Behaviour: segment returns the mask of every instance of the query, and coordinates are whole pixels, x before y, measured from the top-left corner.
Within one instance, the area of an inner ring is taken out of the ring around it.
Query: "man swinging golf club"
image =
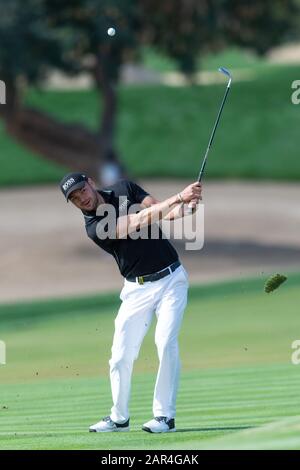
[[[83,212],[87,234],[96,244],[114,257],[124,279],[124,285],[120,295],[122,302],[115,320],[115,329],[110,362],[110,376],[113,405],[110,414],[89,428],[93,432],[129,431],[129,403],[133,363],[137,359],[142,342],[155,314],[157,318],[155,337],[159,360],[159,366],[153,397],[153,418],[141,427],[146,432],[157,433],[175,431],[176,400],[180,368],[178,344],[178,335],[187,301],[188,281],[187,273],[179,261],[178,255],[171,243],[165,238],[156,223],[163,219],[170,220],[185,216],[201,199],[201,182],[192,183],[179,193],[160,203],[135,183],[124,180],[98,191],[94,181],[83,173],[72,173],[65,176],[59,185],[66,199],[70,201]],[[131,212],[129,208],[139,203],[139,212]],[[113,222],[106,214],[115,215]],[[151,230],[155,226],[156,230]]]

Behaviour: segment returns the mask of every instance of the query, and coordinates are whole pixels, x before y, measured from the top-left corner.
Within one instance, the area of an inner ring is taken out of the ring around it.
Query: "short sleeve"
[[[149,196],[149,193],[142,188],[137,184],[133,182],[129,181],[128,180],[128,185],[130,196],[135,203],[141,203],[144,199],[145,197]]]

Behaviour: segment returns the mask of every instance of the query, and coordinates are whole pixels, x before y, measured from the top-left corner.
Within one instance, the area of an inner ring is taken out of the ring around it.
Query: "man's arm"
[[[190,215],[190,212],[187,212],[187,206],[185,206],[183,202],[179,202],[163,219],[166,220],[173,220],[184,217],[184,216],[189,215]],[[147,208],[159,203],[161,201],[159,201],[155,198],[153,196],[149,195],[144,198],[141,204],[142,207]],[[191,201],[191,205],[193,209],[192,212],[193,214],[196,210],[198,201],[194,200],[196,201]],[[201,195],[200,197],[200,201],[202,199]]]
[[[163,220],[172,220],[183,217],[183,203],[179,201],[173,209],[164,217],[163,216]],[[141,206],[145,208],[148,208],[160,202],[155,198],[154,197],[149,195],[142,201]]]
[[[201,197],[201,184],[197,182],[188,186],[180,193],[162,202],[158,202],[151,196],[146,196],[142,202],[145,208],[138,213],[119,217],[117,224],[117,238],[123,238],[141,228],[159,221],[166,218],[173,210],[180,210],[183,203],[197,202]],[[155,203],[147,206],[151,201],[155,201]]]

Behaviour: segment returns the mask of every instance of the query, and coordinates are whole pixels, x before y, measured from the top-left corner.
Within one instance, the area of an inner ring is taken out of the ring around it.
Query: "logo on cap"
[[[75,179],[73,178],[71,178],[67,180],[63,185],[63,188],[65,192],[74,182],[75,184]]]

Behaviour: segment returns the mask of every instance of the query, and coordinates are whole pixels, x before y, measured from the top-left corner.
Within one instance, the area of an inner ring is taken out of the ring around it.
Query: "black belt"
[[[133,282],[137,282],[140,284],[144,284],[144,282],[151,282],[156,281],[165,277],[173,272],[181,265],[180,261],[175,261],[177,262],[172,263],[169,267],[164,269],[161,271],[155,273],[142,276],[125,278],[128,281]]]

